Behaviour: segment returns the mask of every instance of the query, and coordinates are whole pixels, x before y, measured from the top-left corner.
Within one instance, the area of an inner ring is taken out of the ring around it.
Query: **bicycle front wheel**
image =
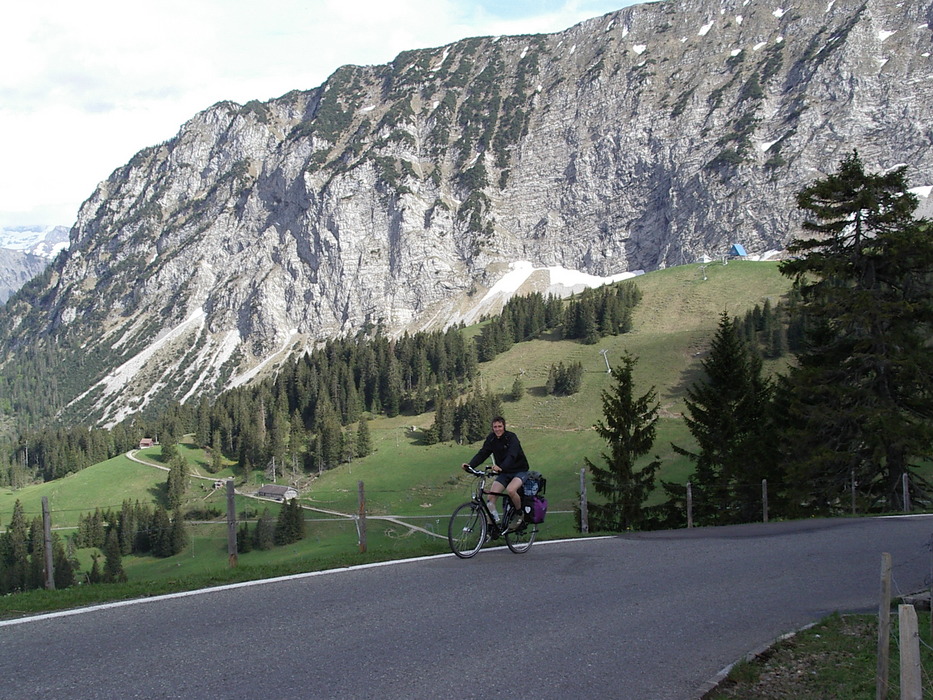
[[[523,553],[529,550],[535,540],[538,530],[536,524],[531,523],[527,523],[522,525],[519,529],[505,534],[505,540],[508,547],[513,553]]]
[[[456,509],[450,518],[448,530],[448,539],[451,550],[458,558],[470,558],[479,552],[486,540],[487,528],[486,519],[481,506],[472,501],[463,504]]]

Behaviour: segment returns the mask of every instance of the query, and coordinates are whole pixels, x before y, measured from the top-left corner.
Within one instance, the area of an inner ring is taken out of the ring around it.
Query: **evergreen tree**
[[[297,497],[285,502],[280,510],[275,528],[274,537],[274,541],[276,545],[284,545],[291,544],[298,541],[304,537],[304,526],[303,511],[299,503]]]
[[[102,582],[102,575],[100,569],[99,558],[100,560],[100,554],[96,552],[91,554],[92,560],[92,567],[88,574],[88,583],[95,584]]]
[[[29,535],[24,509],[18,498],[14,503],[12,517],[7,530],[3,535],[4,542],[2,567],[0,567],[0,589],[4,593],[16,592],[26,590],[29,573],[29,561],[28,557],[29,547],[28,539]]]
[[[517,376],[513,382],[509,395],[510,400],[514,402],[521,400],[525,392],[525,387],[520,376]]]
[[[177,445],[173,442],[164,442],[161,446],[160,460],[165,464],[169,464],[178,456]]]
[[[102,581],[106,583],[125,582],[127,577],[123,568],[119,536],[116,528],[111,528],[108,532],[106,539],[104,550],[105,561],[102,578]]]
[[[185,458],[178,453],[172,458],[167,479],[167,494],[168,504],[170,509],[176,509],[181,506],[188,488],[189,476],[189,471],[187,462]]]
[[[287,412],[281,409],[273,411],[271,422],[271,427],[269,431],[269,447],[270,457],[277,465],[284,465],[287,460],[287,453],[288,439],[290,431],[290,423]]]
[[[690,458],[696,465],[691,479],[694,495],[694,515],[699,524],[721,524],[753,520],[760,515],[761,479],[771,474],[776,477],[769,456],[773,454],[773,437],[770,433],[769,406],[772,387],[762,376],[761,359],[748,347],[738,322],[723,312],[708,356],[702,363],[705,377],[687,389],[685,423],[698,444],[698,452],[692,452],[674,445],[675,451]]]
[[[167,511],[159,505],[155,511],[150,530],[150,538],[152,554],[157,557],[168,557],[173,554],[172,547],[172,524]]]
[[[253,550],[253,539],[250,533],[248,523],[243,522],[237,532],[237,553],[247,553]]]
[[[259,518],[253,533],[253,543],[255,548],[259,550],[264,550],[271,549],[275,543],[275,534],[276,524],[269,512],[268,508],[265,508]]]
[[[120,544],[121,554],[125,556],[132,553],[135,541],[137,528],[136,519],[136,512],[129,500],[125,499],[122,504],[120,513],[118,517],[118,529]]]
[[[910,473],[915,503],[928,498],[927,487],[913,468],[919,458],[929,455],[933,446],[933,354],[929,350],[933,327],[933,223],[912,218],[918,201],[908,188],[905,166],[880,174],[866,173],[855,151],[842,161],[838,171],[801,190],[796,201],[807,217],[802,227],[812,236],[794,240],[788,248],[796,257],[781,264],[781,272],[793,279],[805,320],[805,345],[781,386],[785,456],[797,483],[808,487],[791,494],[809,512],[831,512],[840,508],[854,473],[864,502],[875,509],[901,509],[901,479]]]
[[[176,509],[173,514],[171,526],[171,542],[170,546],[172,555],[180,553],[187,547],[189,540],[187,529],[185,525],[183,517],[180,510]]]
[[[562,361],[555,365],[551,365],[545,387],[546,391],[550,394],[561,396],[568,396],[578,392],[582,386],[583,373],[583,368],[582,363],[578,362],[565,365]]]
[[[217,474],[225,467],[224,463],[223,456],[218,446],[217,448],[210,448],[210,454],[211,460],[208,469],[212,474]],[[218,437],[219,435],[219,431],[217,431]]]
[[[316,457],[319,461],[319,470],[330,469],[338,465],[341,457],[342,432],[340,423],[332,408],[327,403],[319,413],[317,429],[319,441]]]
[[[40,517],[36,517],[30,522],[28,540],[28,548],[30,552],[26,590],[45,588],[45,550],[42,521]]]
[[[367,418],[361,418],[358,425],[358,429],[356,435],[356,457],[364,457],[372,453],[372,442]]]
[[[54,582],[57,591],[73,586],[75,582],[75,573],[76,567],[73,558],[69,557],[57,533],[52,534]]]
[[[654,444],[659,407],[656,391],[653,387],[641,397],[636,397],[632,374],[637,359],[627,353],[622,359],[622,366],[613,369],[614,386],[602,392],[602,399],[604,419],[595,425],[597,433],[608,444],[608,452],[601,453],[605,467],[599,467],[587,458],[583,459],[590,471],[595,490],[605,501],[587,503],[591,526],[595,530],[620,531],[643,526],[649,516],[642,505],[654,487],[655,474],[660,466],[658,456],[641,468],[636,467],[637,460],[649,453]]]

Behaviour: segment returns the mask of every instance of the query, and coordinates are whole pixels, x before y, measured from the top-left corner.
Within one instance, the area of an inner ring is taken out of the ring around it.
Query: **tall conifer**
[[[657,457],[641,467],[636,466],[636,462],[651,451],[655,440],[659,406],[654,387],[638,398],[635,394],[633,372],[637,359],[627,353],[622,359],[622,364],[612,369],[613,386],[602,392],[604,420],[598,422],[595,427],[598,435],[607,443],[608,451],[601,454],[604,466],[599,466],[587,458],[583,459],[590,471],[595,491],[606,500],[587,503],[591,527],[595,530],[621,531],[642,526],[649,519],[643,505],[654,486],[655,475],[661,464]]]

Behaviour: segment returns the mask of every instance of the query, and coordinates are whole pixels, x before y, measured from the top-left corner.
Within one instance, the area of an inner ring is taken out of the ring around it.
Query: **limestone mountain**
[[[44,270],[46,266],[68,243],[69,229],[62,226],[13,226],[0,229],[0,304],[4,303],[8,298],[28,281]]]
[[[910,180],[926,195],[933,180],[933,29],[933,3],[896,0],[722,0],[681,0],[638,5],[593,19],[556,34],[469,38],[444,47],[406,51],[386,66],[342,66],[320,87],[250,104],[219,103],[196,115],[170,141],[145,149],[101,183],[79,211],[67,255],[10,301],[0,320],[0,342],[6,367],[28,355],[59,366],[56,409],[68,416],[113,422],[147,405],[219,391],[324,338],[378,327],[396,333],[455,322],[473,309],[516,263],[535,271],[528,283],[547,290],[553,270],[604,276],[722,256],[737,242],[753,255],[781,249],[799,229],[793,193],[836,165],[854,147],[872,171],[906,163]]]
[[[48,263],[46,258],[23,251],[0,247],[0,304],[4,303],[16,291],[45,268]]]

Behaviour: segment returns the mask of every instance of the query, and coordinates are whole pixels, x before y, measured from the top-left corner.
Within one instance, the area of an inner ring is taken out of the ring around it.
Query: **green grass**
[[[835,615],[823,619],[816,625],[774,645],[758,658],[737,663],[721,686],[706,696],[707,700],[767,700],[792,697],[796,700],[821,700],[827,698],[874,698],[876,690],[877,617],[869,615]],[[899,698],[898,614],[892,613],[892,632],[890,640],[890,662],[887,698]],[[926,669],[933,668],[929,611],[918,613],[918,630],[920,635],[921,666]],[[930,679],[923,678],[924,698],[930,693]]]
[[[681,418],[685,388],[698,376],[699,361],[716,328],[722,310],[738,316],[768,298],[774,302],[790,287],[773,263],[737,262],[671,268],[635,278],[645,295],[635,312],[633,333],[601,339],[595,346],[547,338],[519,344],[480,368],[483,387],[508,395],[515,377],[521,374],[526,391],[519,401],[504,400],[503,409],[510,427],[519,434],[533,468],[547,475],[550,512],[541,537],[565,537],[576,533],[570,512],[578,498],[580,472],[586,457],[600,465],[604,446],[592,428],[602,417],[601,394],[611,383],[601,349],[615,365],[625,351],[640,357],[635,370],[636,392],[656,388],[662,408],[654,451],[663,461],[659,478],[683,483],[692,469],[688,461],[671,450],[670,442],[687,447],[694,444]],[[303,505],[352,514],[358,511],[358,482],[364,481],[367,514],[404,516],[411,524],[445,534],[448,514],[470,495],[471,480],[458,467],[474,454],[479,445],[422,445],[421,432],[433,423],[433,412],[417,416],[377,417],[369,423],[375,452],[367,457],[311,478],[300,499]],[[118,510],[124,499],[164,505],[167,472],[130,461],[121,456],[59,480],[14,491],[0,490],[0,526],[8,525],[15,499],[23,503],[28,519],[41,514],[41,496],[48,496],[54,528],[77,526],[79,515],[98,508]],[[137,581],[178,581],[179,587],[231,576],[227,569],[225,525],[191,525],[192,544],[184,553],[164,560],[128,557],[123,562],[133,588]],[[349,521],[335,523],[308,510],[309,536],[297,546],[242,555],[240,577],[247,571],[297,570],[324,561],[354,562],[359,557],[355,526]],[[446,551],[445,540],[411,533],[401,526],[370,520],[369,557],[416,556],[427,551]],[[213,489],[212,480],[233,475],[229,466],[216,475],[208,474],[209,457],[192,445],[179,446],[194,472],[211,480],[192,479],[187,507],[212,507],[225,514],[226,492]],[[581,392],[569,397],[547,396],[543,389],[551,363],[580,361],[586,370]],[[237,512],[270,508],[275,516],[278,506],[237,496]],[[236,487],[248,492],[264,482],[261,472]],[[160,465],[160,447],[140,451],[139,456]],[[81,554],[85,572],[90,565],[90,553]]]
[[[5,527],[9,523],[15,501],[20,500],[28,520],[42,515],[42,497],[47,496],[55,527],[76,527],[80,514],[94,511],[94,507],[119,509],[125,498],[149,503],[161,497],[165,490],[166,472],[136,463],[123,456],[119,456],[54,481],[33,485],[14,491],[7,488],[0,489],[0,523]]]
[[[639,357],[635,372],[637,392],[656,387],[662,407],[654,452],[663,462],[660,478],[683,483],[693,467],[671,449],[670,442],[687,447],[694,444],[681,418],[685,388],[698,376],[699,363],[723,311],[737,315],[769,298],[774,303],[789,286],[772,263],[730,262],[672,268],[636,278],[645,295],[635,314],[634,332],[592,345],[546,339],[521,344],[480,368],[484,387],[507,395],[516,376],[521,374],[527,391],[521,401],[504,403],[505,417],[521,438],[533,466],[547,475],[550,510],[541,537],[554,538],[576,535],[571,509],[578,497],[579,473],[586,457],[598,464],[604,447],[592,427],[602,417],[601,392],[610,386],[601,349],[614,365],[626,350]],[[442,536],[446,534],[447,517],[456,505],[469,498],[471,481],[458,466],[474,454],[479,445],[421,445],[419,433],[433,422],[432,412],[418,416],[378,417],[370,423],[375,453],[312,479],[300,501],[307,506],[354,514],[358,507],[358,482],[365,482],[368,552],[360,553],[355,522],[306,510],[306,538],[294,545],[240,554],[236,568],[228,566],[226,523],[188,525],[192,544],[181,554],[164,559],[129,556],[122,560],[129,579],[125,584],[80,585],[64,591],[33,591],[0,598],[0,618],[303,572],[448,552],[446,541],[371,516],[392,515]],[[875,620],[868,616],[834,616],[774,647],[760,661],[739,663],[713,698],[784,698],[873,697],[874,689]],[[41,496],[48,496],[55,527],[74,527],[79,515],[97,507],[118,509],[124,499],[164,503],[166,472],[118,457],[57,481],[17,490],[0,489],[0,527],[8,524],[15,499],[21,500],[29,518],[41,513]],[[542,390],[551,363],[580,361],[586,370],[582,391],[566,399],[546,396]],[[226,495],[209,481],[194,479],[188,495],[188,505],[226,510]],[[179,447],[195,473],[209,477],[207,456],[191,445]],[[257,513],[267,506],[275,516],[279,505],[237,496],[236,511]],[[891,696],[895,698],[897,679],[896,654],[892,653]],[[159,464],[160,449],[152,447],[139,455]],[[78,552],[83,571],[90,569],[90,549]],[[924,613],[919,626],[929,645],[929,617]],[[924,647],[924,667],[932,663],[929,647]],[[264,481],[257,472],[249,480],[254,487]],[[215,477],[225,478],[233,473],[228,467]]]

